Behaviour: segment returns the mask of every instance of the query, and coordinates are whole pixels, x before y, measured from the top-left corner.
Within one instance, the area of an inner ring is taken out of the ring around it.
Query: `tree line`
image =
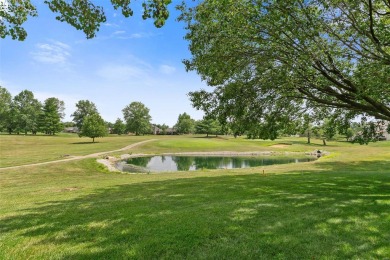
[[[76,110],[71,114],[72,122],[61,122],[64,118],[65,102],[54,97],[47,98],[43,103],[36,99],[32,91],[24,90],[13,97],[7,89],[0,86],[0,131],[12,134],[37,134],[38,132],[50,135],[54,135],[64,130],[65,126],[75,126],[80,137],[84,136],[92,138],[93,142],[98,137],[106,136],[110,132],[114,134],[124,134],[133,133],[137,135],[151,134],[153,126],[161,130],[160,134],[167,134],[168,125],[164,124],[160,125],[151,123],[152,118],[149,113],[150,111],[142,102],[133,102],[122,109],[124,121],[119,117],[114,123],[106,122],[101,116],[95,104],[88,100],[81,100],[76,103]],[[180,134],[196,133],[213,134],[218,134],[222,133],[219,123],[215,120],[207,119],[196,121],[190,117],[187,113],[179,114],[177,122],[173,128],[175,133]]]
[[[64,116],[64,102],[54,97],[48,98],[42,103],[36,99],[31,91],[25,90],[12,98],[12,97],[8,90],[0,86],[0,131],[5,131],[10,134],[15,133],[22,133],[26,134],[30,132],[35,135],[38,132],[42,132],[46,134],[53,135],[63,129],[61,122]]]
[[[328,124],[327,121],[337,124],[338,132],[348,135],[356,127],[355,118],[361,118],[360,129],[354,139],[363,144],[378,138],[378,134],[384,126],[384,121],[390,121],[390,38],[390,4],[388,0],[327,0],[287,1],[265,0],[252,1],[236,0],[205,0],[192,5],[185,1],[176,8],[181,12],[178,20],[184,23],[192,57],[184,61],[187,71],[196,71],[214,90],[210,92],[202,90],[189,93],[193,106],[204,111],[207,118],[216,119],[224,128],[228,128],[236,135],[247,133],[253,138],[275,138],[282,132],[296,132],[299,127],[306,129],[310,141],[310,128]],[[46,5],[57,14],[57,19],[83,31],[87,38],[93,38],[106,18],[102,8],[91,1],[67,3],[63,1],[47,0]],[[0,7],[0,36],[24,40],[27,34],[22,25],[30,16],[37,16],[37,9],[28,1],[8,1],[9,3]],[[162,26],[169,15],[167,7],[172,1],[168,0],[149,0],[144,3],[144,19],[153,18],[157,27]],[[121,9],[125,18],[133,15],[129,1],[120,2],[114,1],[112,7]]]
[[[137,135],[150,133],[151,116],[149,114],[149,109],[144,106],[141,102],[133,102],[122,110],[125,119],[125,123],[119,118],[114,124],[104,121],[94,103],[88,100],[81,100],[76,103],[76,111],[70,115],[73,118],[72,123],[63,123],[65,106],[65,102],[53,97],[48,98],[42,103],[34,97],[33,91],[25,90],[21,91],[20,93],[13,97],[7,89],[0,86],[0,131],[4,131],[10,134],[26,134],[30,133],[35,135],[39,132],[49,135],[54,135],[64,130],[64,125],[76,127],[78,133],[80,137],[85,136],[93,139],[107,135],[111,126],[113,131],[119,134],[131,132]]]

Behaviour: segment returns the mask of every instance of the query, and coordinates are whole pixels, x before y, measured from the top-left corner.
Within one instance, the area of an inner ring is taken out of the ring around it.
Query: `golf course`
[[[328,141],[325,147],[321,139],[312,139],[310,145],[305,138],[287,137],[274,140],[251,140],[244,137],[235,138],[228,136],[206,138],[202,135],[152,136],[110,136],[97,139],[95,143],[74,134],[44,135],[5,135],[0,135],[0,259],[367,259],[390,259],[390,141],[382,141],[362,145],[341,141]],[[316,161],[255,167],[242,169],[220,169],[142,174],[111,172],[96,160],[109,156],[119,158],[122,154],[207,153],[238,152],[271,152],[271,156],[289,153],[314,153],[319,149],[325,154]]]

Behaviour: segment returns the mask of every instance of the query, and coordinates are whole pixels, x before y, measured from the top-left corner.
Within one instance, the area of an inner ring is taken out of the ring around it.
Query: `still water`
[[[149,157],[143,157],[131,158],[124,161],[118,162],[116,166],[119,170],[129,172],[156,172],[179,171],[193,171],[201,169],[222,169],[245,168],[254,167],[277,164],[297,163],[302,162],[308,162],[316,160],[316,158],[312,156],[302,156],[298,157],[286,156],[273,156],[251,157],[237,157],[215,156],[151,156]]]

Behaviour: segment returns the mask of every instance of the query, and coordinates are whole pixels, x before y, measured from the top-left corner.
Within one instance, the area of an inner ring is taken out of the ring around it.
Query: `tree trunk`
[[[307,143],[310,144],[311,143],[310,138],[310,130],[308,130],[307,137],[308,138]]]
[[[323,141],[323,145],[326,146],[327,144],[326,143],[326,139],[324,137]]]
[[[92,137],[93,141],[94,144],[94,139],[96,138]]]

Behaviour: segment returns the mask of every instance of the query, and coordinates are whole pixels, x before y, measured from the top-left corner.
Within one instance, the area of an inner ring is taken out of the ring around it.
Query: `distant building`
[[[152,124],[151,126],[152,128],[152,134],[157,135],[162,134],[163,131],[158,127],[157,126]]]
[[[157,135],[176,135],[177,133],[177,132],[176,128],[172,127],[174,128],[167,128],[165,131],[165,132],[160,128],[153,124],[151,126],[152,130],[152,134]]]
[[[76,127],[68,127],[64,128],[63,132],[68,133],[78,133],[79,131],[80,130]]]
[[[166,130],[166,134],[169,135],[174,135],[178,134],[177,131],[177,129],[173,127],[174,128],[169,128]]]
[[[382,127],[381,128],[381,135],[383,136],[385,140],[390,140],[390,133],[387,132],[387,130],[389,127],[390,122],[389,121],[385,121]]]

